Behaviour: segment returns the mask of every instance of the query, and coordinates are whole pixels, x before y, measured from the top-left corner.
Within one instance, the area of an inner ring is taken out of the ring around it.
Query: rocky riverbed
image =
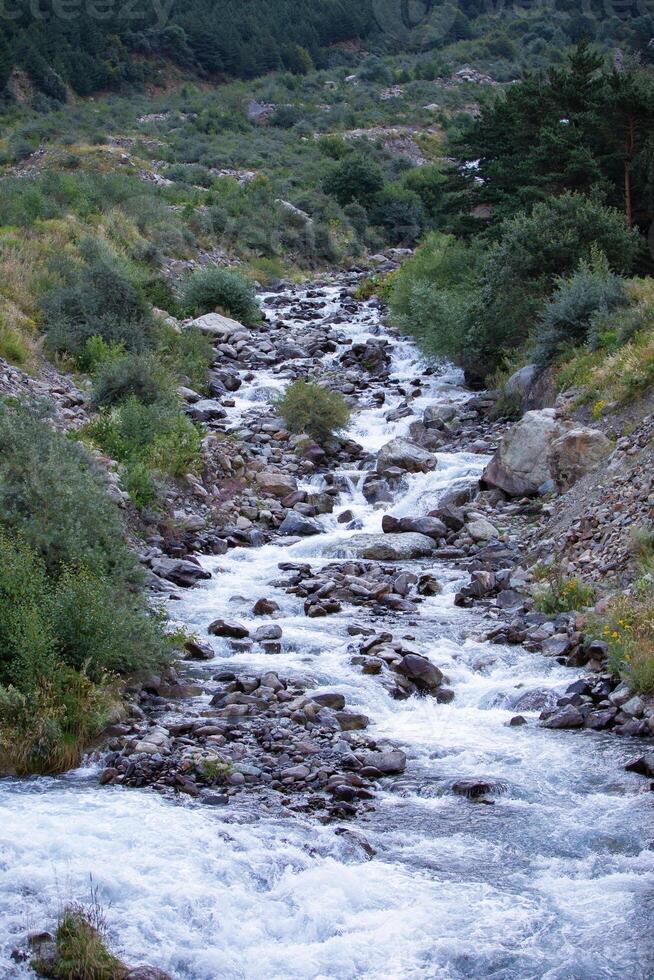
[[[210,400],[185,390],[189,413],[207,425],[205,477],[173,494],[174,532],[152,521],[141,555],[156,593],[194,638],[187,645],[188,660],[168,676],[147,678],[133,693],[128,716],[116,720],[105,745],[84,770],[60,779],[1,784],[3,862],[10,888],[0,893],[7,951],[30,917],[42,928],[56,897],[53,867],[77,891],[90,872],[110,903],[111,934],[130,962],[147,957],[174,977],[402,977],[649,976],[652,955],[644,899],[651,870],[651,705],[634,703],[605,671],[604,653],[573,614],[548,618],[534,611],[524,546],[542,515],[542,503],[479,484],[507,429],[491,416],[492,400],[466,391],[457,372],[425,364],[411,342],[386,330],[378,301],[357,302],[355,275],[306,289],[285,286],[262,297],[267,322],[253,331],[213,314],[199,325],[214,338],[217,354]],[[286,383],[310,377],[343,392],[354,409],[349,431],[322,448],[285,431],[272,404]],[[26,967],[6,959],[6,976],[23,976]]]

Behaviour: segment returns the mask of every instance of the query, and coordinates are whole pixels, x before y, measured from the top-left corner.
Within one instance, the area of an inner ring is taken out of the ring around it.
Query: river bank
[[[497,519],[490,496],[474,498],[478,481],[504,430],[451,372],[433,371],[410,342],[385,331],[376,302],[356,303],[352,280],[264,297],[269,323],[253,338],[227,334],[218,345],[230,367],[214,405],[200,405],[235,484],[220,528],[187,524],[189,544],[152,541],[142,556],[173,617],[197,636],[196,661],[174,679],[151,679],[110,747],[110,754],[63,778],[0,783],[6,888],[0,895],[7,952],[28,921],[41,928],[52,916],[58,890],[77,896],[90,872],[109,904],[111,936],[132,960],[147,955],[175,977],[601,976],[648,975],[652,951],[646,945],[646,895],[652,860],[646,822],[652,806],[641,777],[623,770],[639,743],[604,733],[547,730],[537,720],[582,674],[567,662],[580,644],[546,657],[530,636],[527,650],[500,633],[486,641],[503,593],[520,592],[520,526],[533,519],[533,503],[513,503],[497,544],[483,522]],[[331,454],[303,453],[281,429],[268,400],[294,377],[315,373],[357,403],[350,429]],[[497,577],[480,604],[460,600],[486,562]],[[381,448],[408,436],[421,452],[397,446],[378,461]],[[175,588],[164,575],[199,582],[194,589]],[[194,543],[215,552],[186,564]],[[7,976],[23,976],[26,968],[5,959]],[[572,621],[558,624],[558,633],[579,633]],[[153,784],[163,792],[126,788]]]

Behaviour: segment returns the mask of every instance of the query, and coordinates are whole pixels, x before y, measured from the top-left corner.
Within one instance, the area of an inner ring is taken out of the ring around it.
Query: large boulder
[[[436,403],[426,407],[423,414],[423,422],[426,428],[443,429],[447,423],[453,420],[457,413],[457,406],[447,403]]]
[[[436,541],[432,538],[422,534],[414,533],[400,533],[398,534],[358,534],[346,541],[327,549],[327,553],[334,557],[357,557],[365,559],[384,561],[399,561],[415,559],[429,556],[437,547]]]
[[[511,497],[532,496],[537,494],[541,489],[551,484],[552,478],[549,462],[549,451],[551,443],[564,433],[563,427],[556,418],[554,409],[527,412],[521,420],[508,431],[502,440],[499,450],[486,468],[482,476],[482,481],[487,485],[499,488]]]
[[[297,483],[295,479],[288,475],[271,471],[265,470],[257,473],[255,479],[258,487],[264,494],[281,499],[297,490]]]
[[[403,518],[396,518],[391,515],[384,515],[382,522],[382,528],[385,534],[410,533],[417,533],[438,540],[448,535],[447,527],[439,518],[427,516],[416,518],[407,517]]]
[[[377,472],[383,474],[394,468],[409,472],[428,472],[435,469],[437,464],[436,456],[414,443],[402,438],[397,438],[384,445],[379,451],[377,459]]]
[[[539,375],[539,368],[534,364],[528,364],[518,370],[509,378],[504,387],[504,393],[509,396],[519,398],[521,402],[526,398],[527,394]]]
[[[397,749],[388,751],[369,751],[363,754],[362,761],[364,767],[369,767],[384,775],[398,774],[404,772],[407,762],[405,753],[402,750]]]
[[[279,534],[286,536],[296,536],[307,537],[324,533],[324,528],[316,521],[310,518],[302,516],[301,514],[293,510],[289,510],[279,528]]]
[[[184,324],[185,328],[195,328],[205,335],[211,337],[223,340],[237,333],[243,332],[246,329],[243,324],[235,320],[217,313],[208,313],[200,317]]]
[[[549,447],[548,458],[549,468],[558,490],[562,493],[607,458],[612,450],[612,443],[600,430],[581,427],[572,429],[552,441]]]
[[[492,523],[482,516],[480,516],[469,522],[466,526],[467,531],[474,541],[479,543],[494,540],[499,538],[499,531]]]
[[[151,562],[151,569],[158,576],[179,586],[189,588],[201,581],[211,579],[211,573],[204,569],[200,565],[188,560],[160,557]]]
[[[444,680],[444,674],[430,661],[421,655],[411,653],[405,655],[395,668],[398,672],[410,680],[421,690],[432,692],[441,686]]]

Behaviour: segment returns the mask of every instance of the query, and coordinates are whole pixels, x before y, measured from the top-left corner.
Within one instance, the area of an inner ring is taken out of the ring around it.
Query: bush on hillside
[[[398,323],[418,336],[428,348],[448,357],[465,369],[470,383],[484,383],[501,364],[506,353],[524,347],[537,324],[540,311],[563,277],[571,276],[582,262],[591,263],[596,252],[602,252],[617,276],[631,267],[641,246],[636,232],[627,230],[622,214],[581,195],[565,194],[503,223],[500,242],[489,249],[479,244],[465,245],[440,235],[431,236],[394,277],[390,303]],[[581,298],[580,280],[575,280],[575,288]]]
[[[594,623],[595,630],[600,639],[607,643],[609,650],[609,665],[616,673],[620,673],[636,692],[646,695],[654,695],[654,598],[650,581],[644,580],[632,595],[621,595],[611,600],[606,614]]]
[[[422,203],[418,195],[409,189],[394,185],[387,188],[378,195],[377,202],[371,212],[371,219],[372,223],[382,228],[386,238],[392,245],[412,246],[420,236],[427,220]]]
[[[566,193],[502,223],[500,239],[496,247],[490,249],[482,271],[479,300],[468,337],[470,356],[467,364],[470,374],[482,380],[500,364],[504,354],[525,344],[536,325],[539,313],[561,277],[570,276],[582,261],[590,262],[597,250],[605,255],[610,268],[621,274],[630,270],[641,247],[638,232],[627,229],[622,214],[580,194]]]
[[[48,423],[46,409],[4,405],[0,410],[0,525],[10,533],[21,533],[26,543],[42,556],[49,572],[54,574],[63,565],[85,565],[108,577],[120,588],[129,591],[139,579],[137,563],[126,547],[117,510],[108,498],[103,471],[82,445],[54,431]]]
[[[563,348],[586,342],[591,348],[596,347],[598,340],[594,328],[601,318],[627,303],[624,280],[612,272],[604,255],[596,253],[590,263],[583,259],[570,277],[557,279],[555,289],[540,317],[536,355],[538,363],[545,364],[552,360]]]
[[[350,155],[332,167],[323,181],[323,189],[325,193],[335,198],[342,207],[355,202],[367,207],[373,204],[384,185],[384,176],[379,166],[371,159],[362,155]]]
[[[104,412],[88,427],[87,435],[108,455],[129,467],[144,466],[155,475],[178,477],[198,469],[201,464],[201,434],[187,416],[183,414],[175,400],[162,400],[146,405],[131,395],[121,403]]]
[[[480,246],[468,246],[450,236],[432,233],[408,261],[390,278],[389,303],[393,320],[398,326],[415,336],[426,350],[452,360],[458,364],[464,364],[469,356],[467,337],[478,290],[479,269],[483,254]]]
[[[331,391],[317,384],[303,381],[297,381],[288,387],[278,403],[278,410],[290,432],[298,434],[307,434],[319,443],[323,443],[348,424],[350,413],[349,408],[341,393]]]
[[[208,372],[216,357],[211,340],[196,329],[188,328],[179,332],[165,325],[160,328],[158,339],[158,355],[165,368],[182,384],[187,384],[203,393],[207,388]]]
[[[217,267],[211,267],[194,272],[185,283],[182,300],[184,307],[190,315],[200,315],[220,309],[230,316],[245,323],[257,322],[261,315],[255,292],[254,286],[237,273],[231,270]]]
[[[84,358],[87,343],[91,338],[100,337],[108,344],[123,344],[126,350],[139,352],[152,345],[153,321],[148,303],[123,272],[104,254],[93,254],[90,261],[70,273],[66,284],[48,293],[41,303],[45,319],[47,344],[52,351]]]
[[[116,404],[133,396],[146,405],[150,405],[173,394],[173,381],[161,364],[152,354],[147,353],[108,360],[98,369],[93,388],[93,403],[100,408]]]

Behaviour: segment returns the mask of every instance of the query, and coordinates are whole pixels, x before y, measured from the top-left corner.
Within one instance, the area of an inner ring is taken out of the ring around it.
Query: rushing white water
[[[475,642],[475,617],[452,604],[461,575],[454,569],[430,563],[444,586],[442,595],[425,600],[415,617],[386,619],[396,634],[415,636],[415,644],[448,674],[457,699],[445,706],[427,698],[393,702],[376,678],[359,674],[349,662],[347,624],[367,619],[365,611],[349,608],[324,620],[306,619],[300,599],[272,586],[280,559],[325,563],[324,551],[354,534],[326,515],[326,534],[291,545],[269,545],[205,560],[215,577],[173,605],[171,613],[201,635],[218,615],[247,621],[254,599],[272,595],[282,608],[283,652],[273,658],[257,650],[236,656],[226,641],[213,640],[217,660],[312,679],[318,689],[337,690],[372,719],[371,733],[402,745],[410,758],[406,773],[380,790],[375,811],[356,824],[378,851],[370,862],[350,840],[313,821],[278,817],[245,802],[228,811],[170,802],[149,791],[99,787],[92,769],[59,778],[0,782],[0,978],[28,977],[28,967],[11,962],[10,951],[24,931],[51,926],[61,903],[88,897],[90,874],[107,908],[112,941],[130,963],[146,960],[188,980],[362,978],[647,978],[654,972],[652,929],[653,905],[652,798],[639,778],[622,770],[635,745],[608,735],[546,731],[536,726],[534,713],[523,728],[506,727],[520,696],[531,690],[564,689],[575,675],[533,653]],[[448,487],[475,481],[485,461],[476,454],[441,454],[436,472],[410,477],[407,491],[390,508],[397,515],[425,514]],[[401,401],[393,394],[383,407],[365,404],[352,421],[350,435],[371,452],[407,429],[410,419],[388,424],[384,416]],[[455,778],[490,775],[507,786],[493,807],[474,804],[447,791]],[[280,391],[285,372],[271,369],[240,390],[230,414],[234,423],[256,407],[262,387]],[[412,405],[418,414],[429,401],[465,399],[458,375],[435,375]],[[382,513],[366,503],[351,472],[351,494],[343,493],[339,509],[351,508],[366,532],[380,530]],[[411,342],[393,340],[393,377],[408,383],[425,369]],[[378,313],[372,306],[337,329],[358,341],[379,333]],[[325,316],[338,309],[337,290],[330,290]]]

